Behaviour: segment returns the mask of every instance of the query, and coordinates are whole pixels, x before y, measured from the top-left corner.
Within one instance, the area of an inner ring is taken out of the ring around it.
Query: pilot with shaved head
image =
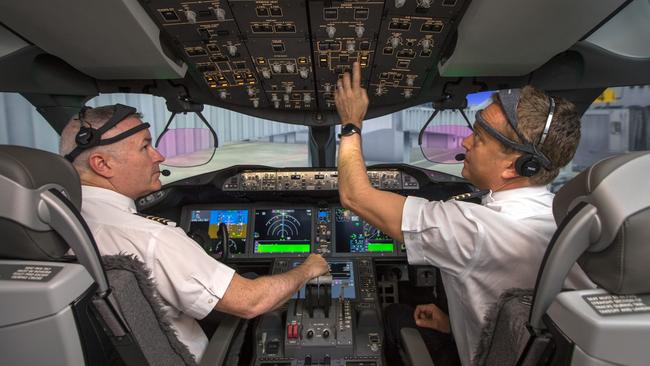
[[[276,308],[283,304],[310,279],[328,272],[328,264],[320,255],[312,254],[301,265],[286,273],[249,279],[239,276],[234,270],[212,258],[180,228],[164,220],[154,221],[138,215],[134,200],[161,188],[159,165],[165,158],[152,146],[148,123],[144,123],[134,108],[118,104],[95,108],[84,107],[78,116],[73,117],[62,132],[59,152],[73,163],[80,176],[82,185],[82,215],[88,224],[102,255],[132,254],[142,261],[149,270],[179,338],[199,362],[209,340],[195,319],[203,319],[214,309],[245,318],[251,318]]]
[[[355,62],[351,77],[347,72],[338,83],[335,98],[337,109],[343,126],[338,157],[340,203],[406,246],[408,262],[415,265],[431,265],[439,268],[448,303],[448,314],[434,304],[420,305],[404,314],[407,305],[391,306],[386,312],[386,339],[385,352],[390,365],[399,365],[399,328],[409,326],[419,329],[436,365],[461,363],[466,366],[476,364],[476,352],[487,311],[505,290],[512,288],[532,288],[546,248],[556,228],[552,213],[553,194],[545,188],[559,174],[559,169],[571,161],[580,139],[580,119],[574,105],[563,98],[551,97],[531,86],[495,93],[491,104],[477,113],[472,134],[465,138],[462,144],[466,152],[461,174],[477,188],[488,192],[480,204],[453,200],[445,201],[430,201],[417,197],[407,197],[373,188],[368,179],[362,153],[361,127],[368,105],[367,93],[360,83],[360,66]],[[585,276],[576,266],[572,276]],[[457,356],[451,341],[450,331],[457,348]]]

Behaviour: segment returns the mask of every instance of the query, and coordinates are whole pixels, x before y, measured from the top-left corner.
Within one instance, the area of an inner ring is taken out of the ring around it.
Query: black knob
[[[327,329],[325,329],[322,334],[323,339],[324,338],[328,338],[330,334],[330,331]]]
[[[314,336],[314,331],[311,329],[309,329],[306,334],[306,336],[309,340],[310,339]]]
[[[305,356],[304,363],[305,366],[308,366],[312,364],[312,359],[310,355],[306,355],[308,356]]]
[[[323,362],[325,366],[330,366],[330,356],[328,355],[327,354],[324,358],[324,362]]]

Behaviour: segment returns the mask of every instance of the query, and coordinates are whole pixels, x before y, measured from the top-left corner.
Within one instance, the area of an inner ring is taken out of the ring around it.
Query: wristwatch
[[[340,138],[343,136],[349,136],[354,134],[357,133],[361,136],[361,129],[355,125],[351,123],[346,123],[348,124],[343,125],[341,129],[341,133],[337,136]]]

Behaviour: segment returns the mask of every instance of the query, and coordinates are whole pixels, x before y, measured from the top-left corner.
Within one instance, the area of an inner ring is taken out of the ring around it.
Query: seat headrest
[[[11,183],[6,187],[13,187],[22,192],[34,191],[35,195],[39,190],[53,188],[63,193],[78,211],[81,206],[81,188],[79,176],[73,166],[61,156],[49,152],[25,147],[8,145],[0,145],[0,175],[5,183]],[[12,211],[6,211],[0,217],[0,234],[3,238],[0,248],[0,257],[10,259],[49,260],[60,258],[68,250],[68,246],[62,238],[53,230],[44,228],[36,229],[20,224],[18,218],[12,217]],[[38,212],[23,212],[32,208],[25,207],[28,203],[15,202],[18,206],[14,208],[15,215],[24,215],[38,217]],[[3,192],[8,197],[18,197],[20,192]],[[21,187],[26,189],[17,189]]]
[[[597,224],[591,232],[591,247],[577,260],[584,271],[595,283],[609,291],[617,294],[650,293],[650,268],[647,264],[650,260],[650,196],[647,192],[647,175],[650,170],[650,152],[644,151],[615,156],[598,162],[566,183],[556,195],[553,204],[554,217],[559,226],[569,212],[581,202],[585,202],[597,208]]]

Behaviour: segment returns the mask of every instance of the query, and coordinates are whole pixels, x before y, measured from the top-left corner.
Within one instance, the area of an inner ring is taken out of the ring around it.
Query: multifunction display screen
[[[312,229],[312,209],[301,208],[299,209],[255,209],[253,241],[254,239],[254,253],[268,254],[299,253],[310,253],[311,249]]]
[[[211,209],[207,210],[191,210],[190,224],[188,234],[204,248],[208,252],[218,257],[224,256],[224,236],[227,236],[227,250],[229,254],[241,254],[245,253],[248,224],[248,215],[249,211],[246,209]],[[220,224],[224,224],[225,230],[219,230]]]
[[[335,218],[336,248],[336,253],[364,253],[393,252],[395,245],[393,239],[378,229],[372,226],[348,209],[340,208],[335,208],[334,217]]]

